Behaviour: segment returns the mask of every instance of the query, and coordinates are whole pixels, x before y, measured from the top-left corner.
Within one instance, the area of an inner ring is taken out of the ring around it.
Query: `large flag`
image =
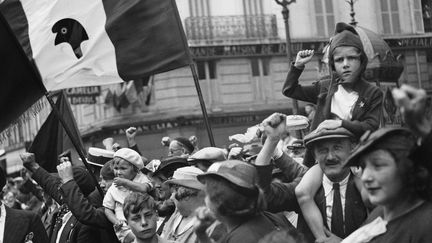
[[[25,111],[29,110],[29,114],[37,112],[39,107],[35,106],[31,109],[29,109],[44,93],[44,89],[33,64],[30,63],[17,40],[13,34],[6,21],[0,13],[0,56],[2,60],[0,67],[0,131],[3,131],[13,123],[19,123],[19,118]],[[2,139],[4,139],[3,135],[8,135],[6,134],[2,134]]]
[[[78,162],[78,157],[77,153],[74,149],[71,140],[67,135],[56,114],[52,111],[43,124],[38,132],[29,149],[29,152],[35,153],[36,159],[41,166],[50,172],[57,172],[56,167],[58,163],[58,156],[62,153],[69,150],[71,151],[71,155],[74,159],[72,161]],[[83,145],[78,128],[67,98],[63,92],[60,92],[55,105],[59,112],[66,122],[67,126],[72,133],[74,140],[80,144],[80,148],[82,149]]]
[[[187,43],[176,5],[174,0],[5,0],[0,5],[0,9],[11,26],[28,56],[34,59],[39,70],[45,87],[49,91],[73,87],[88,86],[94,86],[132,80],[167,71],[187,65],[192,62]]]

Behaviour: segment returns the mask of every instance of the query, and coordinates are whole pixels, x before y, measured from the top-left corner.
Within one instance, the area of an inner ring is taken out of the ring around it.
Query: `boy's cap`
[[[199,182],[197,178],[197,176],[203,174],[204,172],[196,167],[192,166],[186,166],[188,167],[183,167],[175,170],[172,178],[165,183],[178,185],[182,186],[199,190],[204,190],[204,185]]]
[[[188,158],[188,162],[194,162],[202,160],[203,161],[207,161],[213,163],[213,162],[222,161],[226,160],[226,157],[225,150],[215,147],[206,147],[196,152]]]
[[[105,163],[114,158],[114,152],[109,150],[94,147],[90,147],[88,150],[88,157],[87,159],[88,163],[97,166],[102,167]]]
[[[355,166],[359,164],[359,157],[374,148],[377,149],[382,149],[402,151],[406,151],[407,156],[415,147],[416,143],[415,138],[410,130],[404,128],[400,128],[388,127],[386,128],[382,128],[372,133],[368,131],[361,137],[359,142],[357,146],[351,155],[347,160],[346,166]]]
[[[135,151],[131,149],[127,148],[123,148],[118,150],[114,153],[114,158],[117,157],[121,158],[127,161],[135,166],[140,170],[144,168],[144,164],[141,156]]]
[[[359,50],[363,50],[363,45],[359,36],[357,32],[354,27],[354,26],[341,22],[340,22],[336,24],[335,30],[335,34],[332,38],[330,45],[330,49],[329,52],[331,55],[337,47],[346,46],[352,46],[358,48]]]
[[[198,176],[198,180],[203,183],[205,183],[205,178],[210,176],[214,176],[223,178],[227,180],[237,186],[248,189],[253,190],[256,188],[257,180],[257,173],[256,168],[252,165],[242,161],[236,160],[228,160],[223,162],[217,162],[211,165],[206,173]]]
[[[307,148],[311,149],[313,144],[318,141],[324,140],[332,138],[355,138],[354,134],[342,127],[338,127],[340,128],[333,129],[329,129],[323,128],[318,131],[318,129],[316,129],[304,137],[304,142]]]

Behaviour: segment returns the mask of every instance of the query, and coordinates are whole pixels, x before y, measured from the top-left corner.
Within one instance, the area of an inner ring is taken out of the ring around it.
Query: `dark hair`
[[[129,215],[132,214],[136,214],[140,212],[141,210],[145,209],[149,209],[155,212],[157,211],[157,205],[154,199],[149,195],[145,193],[143,193],[133,192],[126,197],[123,206],[123,212],[126,219],[128,219]]]
[[[192,152],[193,152],[195,148],[192,143],[191,143],[189,139],[182,137],[178,137],[174,139],[173,140],[173,141],[177,141],[183,148],[187,150],[188,154],[192,154]]]
[[[426,200],[432,200],[432,176],[430,172],[423,166],[418,164],[411,160],[405,152],[401,152],[396,150],[386,150],[391,154],[395,160],[397,165],[399,175],[401,176],[403,184],[408,191],[409,194],[420,198]]]
[[[277,230],[273,231],[262,238],[258,243],[302,243],[306,242],[302,234],[292,227],[291,229],[283,230]]]
[[[263,192],[257,185],[254,191],[237,186],[225,179],[213,176],[209,176],[205,178],[206,192],[210,200],[215,206],[218,214],[229,217],[234,217],[239,219],[244,218],[248,218],[255,215],[260,212],[264,211],[266,207],[266,204]]]
[[[177,201],[180,201],[188,197],[194,197],[198,196],[201,191],[201,190],[196,189],[182,186],[178,185],[173,185],[170,187],[175,188],[176,192],[174,195],[174,196]]]

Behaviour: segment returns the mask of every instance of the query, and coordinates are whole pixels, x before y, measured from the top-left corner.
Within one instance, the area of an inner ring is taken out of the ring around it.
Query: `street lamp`
[[[357,0],[346,0],[346,1],[350,6],[350,10],[351,10],[350,12],[351,20],[350,24],[354,26],[356,26],[357,23],[359,23],[355,20],[354,15],[355,17],[354,5]]]
[[[289,65],[291,64],[292,60],[292,53],[291,42],[288,19],[289,21],[289,12],[288,5],[297,1],[295,0],[275,0],[277,4],[278,4],[282,6],[282,13],[284,21],[285,26],[286,38],[286,52],[288,59]],[[298,113],[298,103],[296,99],[292,99],[293,107],[293,114],[297,115]]]

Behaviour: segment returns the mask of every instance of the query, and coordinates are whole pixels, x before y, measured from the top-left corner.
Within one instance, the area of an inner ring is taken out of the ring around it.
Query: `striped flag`
[[[74,87],[94,86],[132,80],[182,67],[192,63],[191,58],[177,8],[174,0],[4,0],[0,5],[0,12],[4,15],[26,53],[30,58],[34,59],[41,75],[44,85],[48,91]]]

